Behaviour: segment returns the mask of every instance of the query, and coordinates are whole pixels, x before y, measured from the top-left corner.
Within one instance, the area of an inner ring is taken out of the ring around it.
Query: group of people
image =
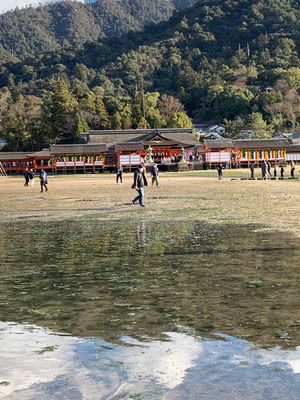
[[[35,182],[35,174],[33,170],[26,167],[25,171],[24,172],[25,183],[24,184],[25,187],[33,187]],[[42,168],[39,174],[40,184],[40,192],[46,191],[48,191],[48,179],[46,171],[43,169]]]
[[[138,203],[141,207],[145,207],[144,200],[144,189],[148,184],[146,176],[146,169],[144,164],[140,164],[137,170],[134,172],[132,188],[137,190],[138,194],[132,201],[133,206]],[[261,165],[262,179],[269,179],[272,177],[271,168],[271,164],[268,160],[264,160]],[[27,167],[24,172],[25,183],[24,184],[25,187],[34,186],[34,181],[35,175],[33,170]],[[152,187],[156,186],[159,189],[159,180],[158,182],[159,170],[157,164],[154,163],[150,170],[150,174],[152,181]],[[41,192],[48,191],[48,178],[45,170],[41,168],[39,175]],[[279,167],[280,169],[280,178],[284,178],[284,164],[279,165],[275,162],[273,169],[273,177],[278,178]],[[116,169],[116,184],[123,184],[123,166],[119,163]],[[222,172],[223,168],[220,163],[217,167],[218,179],[221,180],[223,174]],[[255,163],[250,163],[251,179],[255,179],[254,175]],[[295,178],[295,165],[293,161],[291,163],[291,178]]]
[[[279,172],[280,174],[280,178],[284,178],[284,175],[285,169],[283,164],[278,165],[275,161],[275,163],[273,167],[273,174],[272,176],[271,168],[271,164],[269,160],[264,160],[261,164],[261,171],[262,179],[267,180],[265,179],[269,179],[273,176],[275,178],[279,178]],[[290,172],[291,178],[295,178],[295,164],[292,160],[291,165],[291,167]],[[255,163],[251,163],[250,165],[251,179],[255,179],[254,175]]]

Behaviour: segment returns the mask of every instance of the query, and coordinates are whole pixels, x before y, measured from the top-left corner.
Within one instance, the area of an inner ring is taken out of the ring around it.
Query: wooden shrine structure
[[[66,144],[62,145],[54,145],[50,146],[50,153],[52,157],[51,162],[56,172],[62,171],[63,172],[80,172],[84,173],[91,172],[95,173],[104,169],[105,161],[105,156],[108,150],[105,144]]]
[[[120,163],[124,166],[136,166],[142,162],[154,162],[158,164],[170,164],[178,161],[184,156],[187,162],[192,154],[200,150],[201,144],[196,139],[192,129],[180,128],[168,128],[163,129],[150,129],[108,130],[90,131],[82,136],[88,144],[99,144],[106,145],[108,150],[106,157],[107,160],[106,165],[112,164],[111,160],[113,160],[113,164]]]
[[[202,149],[202,153],[206,163],[209,168],[218,164],[226,164],[230,166],[241,167],[248,166],[251,162],[255,162],[258,164],[265,160],[281,162],[287,161],[287,155],[294,146],[286,139],[257,139],[255,140],[214,140],[204,141]],[[298,160],[300,161],[300,156]]]
[[[276,162],[283,163],[286,159],[286,154],[289,147],[289,143],[287,139],[258,139],[254,140],[232,140],[236,153],[236,158],[240,167],[247,166],[252,162],[260,163],[265,160],[272,162]]]
[[[150,164],[154,162],[159,165],[160,170],[170,170],[177,171],[183,158],[190,169],[214,168],[219,164],[230,167],[245,167],[254,162],[258,164],[265,160],[281,163],[294,161],[300,163],[300,143],[295,143],[285,138],[271,139],[241,140],[206,140],[202,143],[196,140],[192,129],[166,129],[93,130],[81,135],[83,144],[65,144],[51,145],[50,148],[35,152],[28,153],[24,152],[0,152],[0,162],[7,174],[23,173],[26,167],[39,171],[41,168],[54,173],[89,173],[93,173],[108,170],[113,171],[119,162],[127,170],[135,168],[142,162]]]
[[[0,161],[7,174],[19,173],[23,173],[26,167],[31,168],[37,171],[43,168],[47,170],[52,170],[53,168],[50,162],[51,158],[49,149],[44,149],[44,150],[37,152],[28,153],[24,152],[0,152]]]

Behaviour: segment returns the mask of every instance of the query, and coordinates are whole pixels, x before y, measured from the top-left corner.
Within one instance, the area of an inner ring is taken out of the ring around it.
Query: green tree
[[[263,118],[262,114],[257,112],[255,112],[250,114],[247,120],[247,129],[255,131],[257,139],[258,138],[262,138],[260,139],[267,138],[271,138],[272,136],[272,127],[266,123],[266,122]]]
[[[143,116],[144,120],[145,118],[145,106],[144,91],[139,91],[135,93],[135,94],[132,101],[132,117],[133,125],[134,127],[138,127],[139,122]]]
[[[1,123],[2,129],[2,134],[8,143],[8,149],[15,151],[35,149],[39,142],[44,140],[40,133],[40,114],[41,110],[40,99],[34,96],[27,96],[19,95],[14,103],[9,97],[7,97],[8,103],[5,108],[6,109],[5,113],[1,115],[2,117]]]
[[[150,127],[150,126],[147,120],[142,116],[139,120],[137,126],[138,129],[146,129]]]
[[[292,87],[296,88],[300,88],[300,67],[292,67],[282,72],[282,76]]]
[[[77,127],[76,131],[78,138],[80,133],[88,132],[90,129],[90,128],[87,122],[83,117],[79,115],[77,121]]]
[[[192,128],[193,124],[192,125],[192,121],[185,112],[177,112],[173,114],[168,122],[168,126],[170,127],[185,128]]]
[[[102,129],[108,129],[110,126],[110,121],[108,113],[105,105],[103,99],[104,94],[104,90],[99,87],[95,89],[95,110],[96,114],[99,119],[99,128]]]
[[[245,129],[246,129],[247,125],[246,121],[242,118],[240,117],[238,117],[233,120],[224,120],[224,125],[226,129],[226,131],[230,136],[232,138],[238,138],[243,136],[242,133]]]
[[[214,107],[222,119],[223,118],[233,119],[237,116],[247,114],[250,110],[251,106],[250,102],[254,96],[251,91],[245,88],[241,88],[235,85],[226,85],[223,90],[221,90],[216,94],[215,99],[215,105]]]
[[[122,129],[122,118],[119,112],[117,111],[112,115],[111,120],[111,128],[114,129]]]
[[[78,103],[73,95],[67,82],[63,80],[58,80],[52,83],[52,91],[47,93],[44,99],[42,107],[43,117],[43,123],[50,139],[62,141],[71,141],[76,135],[76,114]]]

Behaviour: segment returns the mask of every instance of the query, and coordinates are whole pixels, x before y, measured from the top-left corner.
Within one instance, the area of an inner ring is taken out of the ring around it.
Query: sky
[[[0,0],[0,13],[15,9],[17,7],[21,8],[27,6],[31,5],[33,6],[37,6],[40,4],[45,4],[50,1],[48,0]]]

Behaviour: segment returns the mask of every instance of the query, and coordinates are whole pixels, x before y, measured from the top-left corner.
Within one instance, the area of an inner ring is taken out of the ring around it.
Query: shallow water
[[[95,219],[39,223],[27,220],[17,225],[2,224],[0,242],[0,355],[0,397],[10,399],[217,399],[299,399],[300,386],[299,239],[281,234],[264,231],[255,226],[209,225],[198,222],[120,221],[108,222]]]

